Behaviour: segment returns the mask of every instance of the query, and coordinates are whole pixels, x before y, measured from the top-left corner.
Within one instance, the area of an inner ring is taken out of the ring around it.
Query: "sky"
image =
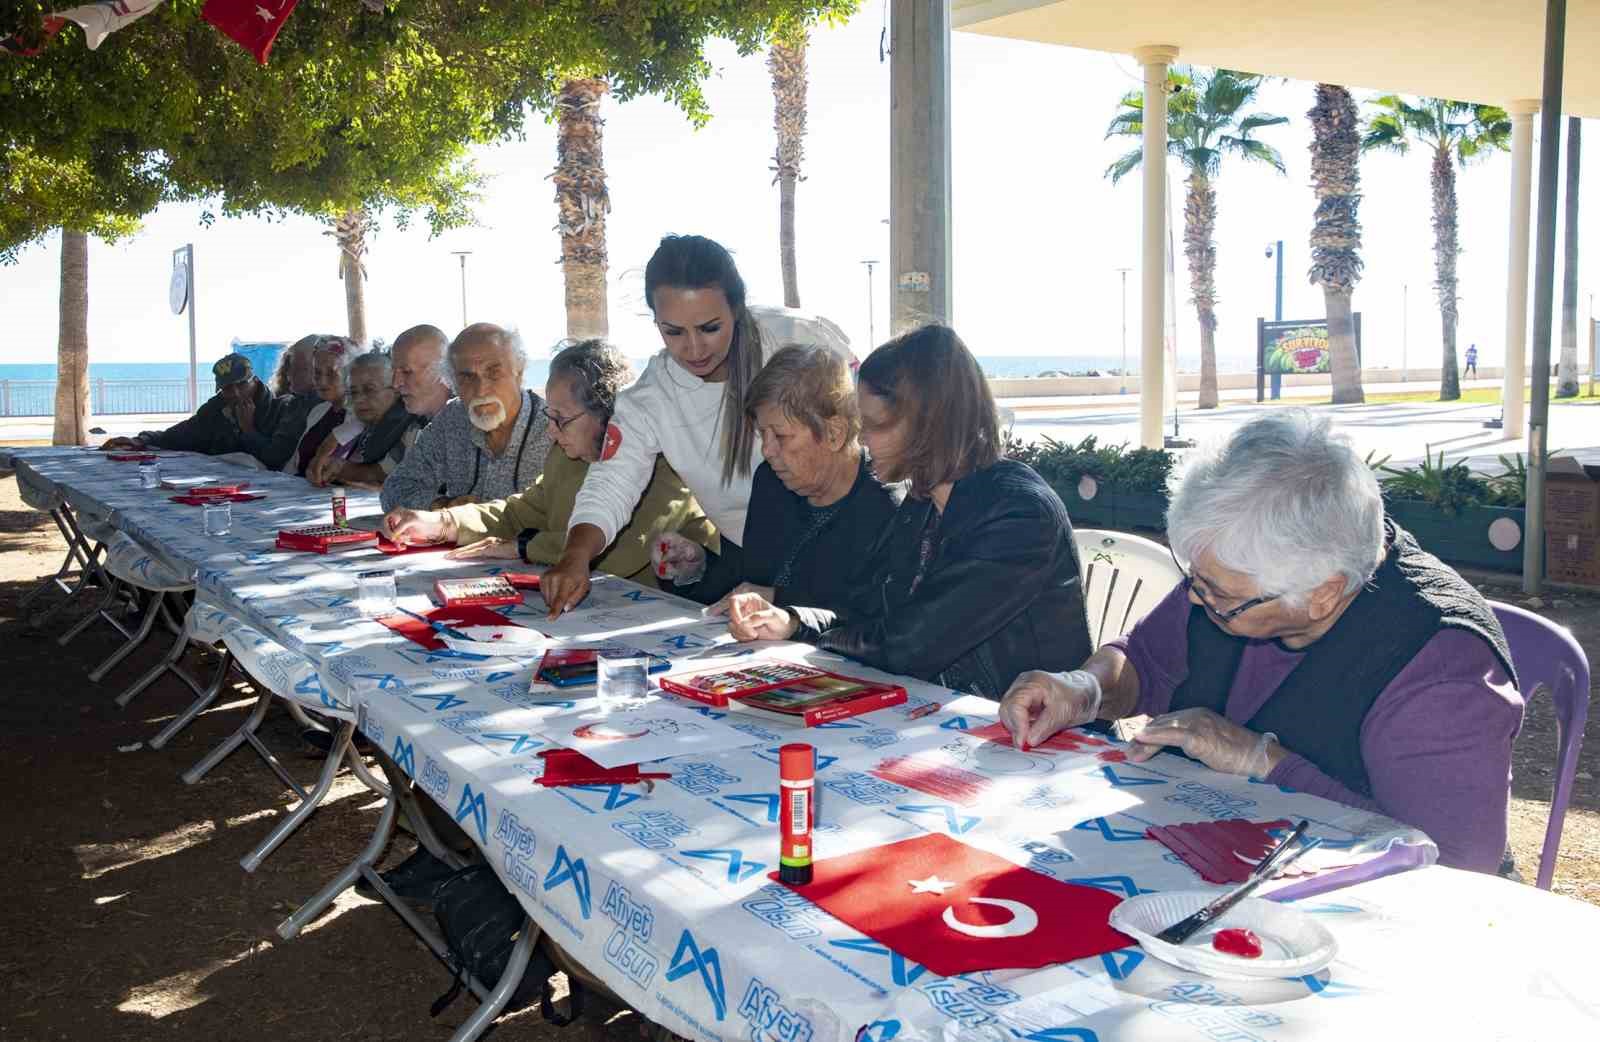
[[[1127,345],[1137,369],[1139,176],[1111,185],[1103,171],[1133,141],[1103,139],[1121,94],[1140,85],[1137,65],[1125,56],[955,33],[952,41],[954,325],[976,354],[1117,357],[1123,344],[1120,267],[1128,267]],[[605,103],[605,149],[612,208],[608,229],[611,338],[636,358],[660,347],[641,296],[642,269],[661,234],[693,232],[713,237],[733,250],[754,302],[781,303],[777,188],[772,182],[772,96],[763,54],[744,57],[720,41],[707,50],[717,74],[705,87],[713,121],[696,131],[675,107],[651,98]],[[196,252],[198,353],[202,363],[225,353],[232,340],[292,339],[309,332],[345,332],[346,322],[335,244],[315,220],[220,219],[203,228],[198,205],[167,205],[150,216],[135,239],[90,247],[90,353],[92,362],[184,361],[188,353],[187,319],[170,314],[166,297],[173,249],[192,242]],[[460,268],[452,251],[467,250],[467,319],[516,327],[537,356],[566,332],[551,170],[555,161],[555,127],[534,121],[523,138],[476,149],[476,162],[491,179],[475,226],[429,239],[425,227],[384,227],[368,241],[368,331],[387,340],[408,326],[427,321],[452,331],[462,324]],[[811,42],[805,177],[798,190],[797,246],[802,306],[838,321],[864,356],[869,339],[867,259],[879,261],[871,276],[872,332],[880,342],[888,330],[889,65],[879,59],[880,5],[870,4],[845,26],[818,30]],[[1218,353],[1222,369],[1245,369],[1253,360],[1256,317],[1272,317],[1274,268],[1263,247],[1281,238],[1285,246],[1285,318],[1321,317],[1322,294],[1305,280],[1314,199],[1309,183],[1311,83],[1274,80],[1263,90],[1257,109],[1292,119],[1259,135],[1283,153],[1287,175],[1229,158],[1218,181]],[[1427,153],[1370,154],[1362,160],[1365,275],[1356,292],[1367,365],[1438,366],[1441,328],[1431,286],[1434,272]],[[1476,342],[1485,366],[1503,356],[1510,157],[1501,152],[1460,172],[1460,349]],[[0,292],[11,328],[0,362],[54,362],[58,324],[59,242],[52,236],[0,271]],[[1199,335],[1178,241],[1179,359],[1197,356]],[[1582,238],[1593,242],[1600,197],[1593,162],[1583,181]],[[1591,285],[1580,278],[1580,322],[1590,314]],[[1181,221],[1181,173],[1173,168],[1175,220]]]

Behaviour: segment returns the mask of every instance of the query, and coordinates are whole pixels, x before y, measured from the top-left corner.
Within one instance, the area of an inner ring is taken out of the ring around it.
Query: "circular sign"
[[[1502,517],[1493,521],[1488,527],[1488,540],[1494,548],[1503,552],[1510,551],[1516,548],[1521,541],[1522,536],[1521,527],[1514,519],[1507,517]]]
[[[1083,474],[1077,487],[1078,496],[1085,501],[1093,500],[1098,493],[1098,484],[1094,477]]]
[[[182,313],[188,301],[189,294],[188,265],[175,257],[169,287],[169,304],[174,315]]]

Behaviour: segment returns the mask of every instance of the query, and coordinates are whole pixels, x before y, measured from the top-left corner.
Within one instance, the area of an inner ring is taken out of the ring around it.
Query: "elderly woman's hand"
[[[1024,750],[1040,746],[1058,731],[1094,721],[1102,701],[1101,685],[1094,675],[1083,669],[1064,673],[1028,671],[1018,676],[1002,700],[999,711],[1000,719],[1011,735],[1014,747]]]
[[[480,559],[518,559],[517,541],[494,537],[488,537],[460,547],[445,554],[446,559],[455,560]]]
[[[728,616],[730,633],[741,642],[764,640],[788,640],[798,630],[798,619],[787,610],[773,605],[759,594],[735,592],[713,606],[713,613],[720,606]]]
[[[704,547],[675,532],[662,532],[653,540],[651,550],[652,569],[658,578],[670,581],[677,585],[691,585],[697,583],[705,574],[707,559]]]
[[[1248,777],[1265,778],[1284,753],[1275,735],[1258,733],[1235,723],[1208,709],[1190,708],[1154,717],[1134,738],[1128,757],[1132,762],[1143,762],[1153,757],[1164,746],[1175,746],[1191,757],[1220,772]]]
[[[404,545],[431,545],[454,542],[456,537],[454,520],[448,514],[437,511],[419,511],[398,507],[384,515],[382,526],[383,534],[396,543]]]

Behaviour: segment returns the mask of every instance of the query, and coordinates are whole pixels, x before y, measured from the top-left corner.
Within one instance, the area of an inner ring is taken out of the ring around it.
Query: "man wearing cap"
[[[237,353],[225,356],[212,366],[217,393],[202,405],[193,416],[163,431],[144,431],[134,438],[114,437],[104,443],[100,449],[109,451],[152,448],[187,451],[216,455],[239,451],[253,452],[251,445],[264,444],[295,405],[291,396],[274,397],[255,375],[247,358]]]

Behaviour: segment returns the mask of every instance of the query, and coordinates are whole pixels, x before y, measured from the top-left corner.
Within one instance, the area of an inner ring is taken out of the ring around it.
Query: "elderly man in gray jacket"
[[[519,336],[491,323],[469,325],[450,343],[443,360],[445,378],[457,395],[421,433],[400,464],[384,482],[380,500],[385,511],[400,507],[431,509],[504,498],[533,483],[542,470],[551,442],[541,396],[522,386],[527,357]]]

